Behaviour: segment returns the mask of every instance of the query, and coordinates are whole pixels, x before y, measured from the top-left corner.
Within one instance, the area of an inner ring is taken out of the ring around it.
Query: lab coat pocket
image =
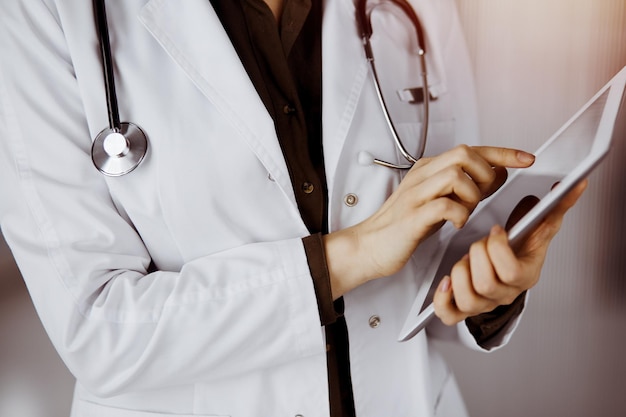
[[[457,144],[456,138],[455,119],[439,120],[431,120],[429,124],[424,156],[435,156],[440,154],[453,147]],[[415,157],[419,147],[422,134],[422,123],[414,122],[412,123],[397,123],[396,126],[397,131],[407,151]]]
[[[71,417],[230,417],[225,415],[209,415],[164,413],[132,410],[107,406],[85,401],[77,401],[73,407]]]

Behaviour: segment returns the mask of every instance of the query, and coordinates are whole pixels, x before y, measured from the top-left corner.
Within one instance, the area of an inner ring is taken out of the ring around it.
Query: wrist
[[[323,241],[330,281],[333,299],[337,299],[349,291],[377,277],[373,274],[373,268],[369,268],[366,257],[362,256],[362,251],[360,247],[358,234],[356,227],[351,227],[323,236]]]

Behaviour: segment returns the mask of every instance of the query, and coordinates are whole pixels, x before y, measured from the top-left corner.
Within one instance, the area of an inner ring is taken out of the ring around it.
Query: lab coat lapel
[[[327,0],[324,4],[324,15],[322,36],[323,54],[323,131],[327,179],[330,193],[342,149],[355,113],[360,95],[368,75],[367,65],[354,19],[355,9],[353,2],[346,0]]]
[[[216,14],[208,0],[151,0],[140,11],[139,18],[147,29],[196,86],[241,135],[294,205],[296,203],[287,168],[276,135],[273,122],[249,78]]]

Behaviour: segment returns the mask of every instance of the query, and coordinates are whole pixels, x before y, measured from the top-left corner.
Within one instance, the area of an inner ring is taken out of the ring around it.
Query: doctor
[[[93,166],[90,154],[92,140],[107,124],[105,89],[91,2],[67,0],[5,0],[0,7],[0,225],[20,267],[38,313],[57,351],[77,380],[72,412],[74,417],[216,416],[462,416],[466,413],[452,375],[429,341],[440,336],[488,351],[507,343],[522,310],[525,291],[536,283],[551,238],[585,186],[578,187],[515,252],[508,246],[505,233],[496,225],[489,236],[477,242],[438,287],[435,300],[439,321],[404,344],[395,340],[415,297],[425,298],[451,230],[462,227],[475,205],[502,184],[504,167],[527,167],[533,156],[511,149],[466,146],[478,143],[472,79],[453,0],[411,0],[425,28],[433,97],[426,155],[408,173],[362,162],[362,151],[389,161],[399,161],[373,88],[355,24],[353,2],[346,0],[108,0],[108,18],[121,120],[138,123],[150,139],[143,163],[126,176],[105,177]],[[414,87],[419,67],[408,52],[412,35],[391,7],[376,11],[377,48],[384,56],[387,96],[393,96],[396,85]],[[414,149],[421,126],[419,105],[391,104],[409,148]]]

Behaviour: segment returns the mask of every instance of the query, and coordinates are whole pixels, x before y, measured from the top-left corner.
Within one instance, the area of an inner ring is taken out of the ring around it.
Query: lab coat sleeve
[[[460,322],[454,326],[446,326],[440,320],[436,319],[427,326],[426,330],[429,336],[435,339],[458,343],[468,347],[473,350],[487,352],[495,351],[507,345],[515,332],[521,321],[528,296],[528,292],[524,292],[518,300],[520,304],[515,306],[515,311],[507,321],[503,323],[498,323],[498,327],[497,331],[489,332],[489,337],[481,340],[470,329],[466,320]]]
[[[57,15],[45,3],[10,1],[0,5],[0,50],[4,51],[0,65],[0,225],[18,263],[43,324],[64,362],[84,387],[99,396],[210,381],[295,361],[313,355],[324,355],[325,349],[314,289],[300,237],[273,242],[252,243],[188,261],[180,271],[150,271],[151,256],[133,226],[116,210],[103,177],[92,167],[89,153],[90,143],[79,87]]]

